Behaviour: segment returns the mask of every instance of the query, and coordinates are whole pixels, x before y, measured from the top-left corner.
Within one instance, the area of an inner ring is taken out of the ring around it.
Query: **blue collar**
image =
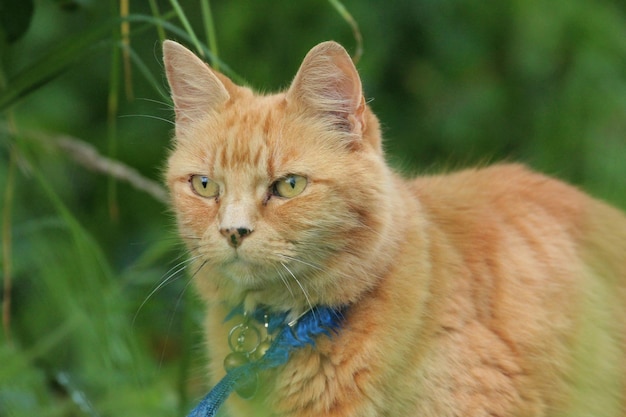
[[[244,399],[253,397],[258,383],[258,372],[279,367],[287,362],[292,351],[309,345],[315,347],[315,337],[324,334],[328,336],[337,331],[344,317],[345,308],[335,309],[328,307],[315,307],[296,319],[288,322],[286,313],[275,315],[270,314],[264,309],[260,308],[245,318],[244,322],[233,327],[229,335],[229,344],[233,352],[225,359],[226,375],[219,382],[186,417],[214,417],[221,406],[233,391],[237,391]],[[251,322],[252,320],[266,328],[268,335],[276,335],[266,340],[261,340],[261,332]],[[239,306],[227,316],[227,320],[244,312]],[[253,342],[248,341],[246,346],[246,337]]]

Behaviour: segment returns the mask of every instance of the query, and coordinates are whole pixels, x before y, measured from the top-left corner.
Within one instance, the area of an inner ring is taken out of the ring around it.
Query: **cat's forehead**
[[[248,131],[252,132],[261,129],[267,134],[280,118],[284,110],[284,98],[280,95],[273,95],[271,96],[254,96],[245,100],[235,100],[224,108],[218,116],[222,129],[227,130],[244,132]]]
[[[243,102],[235,102],[225,108],[217,117],[216,129],[212,145],[213,169],[224,174],[242,169],[259,171],[273,175],[274,171],[291,159],[295,158],[294,141],[291,135],[285,134],[284,130],[287,125],[284,102],[284,97],[280,95],[273,96],[258,96],[253,99],[248,99]]]

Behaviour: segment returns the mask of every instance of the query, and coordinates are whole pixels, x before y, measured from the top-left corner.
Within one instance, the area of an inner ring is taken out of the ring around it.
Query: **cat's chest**
[[[239,414],[233,415],[252,415],[266,417],[303,417],[324,415],[331,416],[350,415],[343,412],[346,382],[342,380],[337,364],[333,364],[326,349],[317,347],[306,347],[293,353],[286,364],[276,369],[259,373],[259,390],[253,398],[245,400],[238,396],[232,401],[232,405]],[[356,381],[353,379],[349,381],[353,391],[350,396],[357,395]]]

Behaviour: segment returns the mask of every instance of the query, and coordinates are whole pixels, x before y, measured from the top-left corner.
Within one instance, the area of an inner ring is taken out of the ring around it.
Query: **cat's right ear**
[[[365,120],[364,116],[365,102],[362,92],[361,80],[352,60],[344,48],[336,42],[329,41],[321,43],[312,49],[305,57],[287,93],[287,100],[302,104],[306,108],[329,120],[331,126],[360,136],[365,129]]]
[[[222,81],[202,60],[189,50],[177,42],[166,40],[163,44],[163,58],[166,74],[171,91],[171,95],[174,102],[176,118],[176,132],[177,136],[184,131],[188,124],[201,119],[209,113],[229,100],[230,96]]]

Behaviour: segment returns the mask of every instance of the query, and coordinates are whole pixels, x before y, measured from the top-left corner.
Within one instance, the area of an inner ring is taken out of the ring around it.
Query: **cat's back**
[[[442,309],[442,317],[455,317],[441,326],[462,334],[471,322],[483,329],[493,341],[503,341],[514,360],[531,378],[534,393],[561,393],[541,401],[548,410],[565,400],[569,407],[599,416],[622,415],[623,409],[617,398],[624,394],[626,362],[626,216],[618,210],[565,183],[531,171],[521,165],[507,164],[461,171],[453,174],[421,177],[409,183],[430,228],[431,252],[449,260],[435,264],[434,268],[450,268],[451,263],[458,262],[455,275],[440,273],[450,280],[448,307]],[[464,342],[467,346],[480,343],[470,331]],[[467,357],[468,351],[458,347],[460,356]],[[563,384],[557,390],[557,379]]]
[[[549,211],[558,211],[558,215],[565,221],[572,221],[582,213],[590,198],[575,188],[562,182],[532,171],[519,164],[502,164],[480,168],[472,168],[448,174],[417,177],[411,183],[412,190],[429,212],[434,216],[452,214],[456,217],[465,211],[474,214],[489,208],[501,210],[507,213],[522,212],[529,206],[540,207]]]
[[[504,164],[481,168],[473,168],[446,175],[420,177],[411,182],[411,187],[421,206],[427,219],[441,231],[446,244],[457,250],[469,264],[489,263],[496,266],[503,263],[541,266],[541,272],[552,271],[554,280],[561,274],[569,279],[573,275],[593,275],[605,281],[607,285],[619,289],[620,296],[626,303],[626,215],[619,210],[586,194],[575,187],[558,180],[530,170],[520,164]]]
[[[503,229],[498,231],[504,234],[506,229],[515,229],[529,238],[550,241],[560,236],[574,243],[577,248],[593,250],[608,263],[615,264],[617,273],[626,280],[626,215],[617,209],[584,193],[575,187],[558,180],[533,171],[520,164],[503,164],[482,168],[473,168],[450,174],[419,177],[411,181],[411,188],[429,218],[446,231],[454,235],[475,232],[486,235],[500,224]],[[558,228],[558,233],[553,233]]]

